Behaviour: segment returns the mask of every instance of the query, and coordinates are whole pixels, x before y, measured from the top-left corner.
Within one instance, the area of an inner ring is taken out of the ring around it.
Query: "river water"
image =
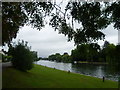
[[[102,65],[88,64],[79,64],[65,63],[56,62],[45,60],[39,60],[41,61],[37,61],[36,64],[37,64],[49,67],[54,68],[61,70],[68,71],[69,70],[71,72],[78,73],[90,76],[101,78],[104,76],[105,78],[109,80],[118,81],[118,77],[120,76],[118,73],[118,72],[115,68],[108,65]]]

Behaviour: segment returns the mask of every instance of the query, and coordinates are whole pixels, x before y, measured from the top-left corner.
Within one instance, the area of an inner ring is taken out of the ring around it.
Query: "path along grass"
[[[97,78],[88,76],[86,76],[74,73],[69,73],[65,71],[62,71],[51,68],[46,67],[38,65],[35,65],[33,69],[27,72],[22,72],[12,68],[7,68],[3,70],[3,88],[117,88],[118,86],[118,82],[111,81],[109,80],[105,80],[105,82],[102,82],[102,79]]]

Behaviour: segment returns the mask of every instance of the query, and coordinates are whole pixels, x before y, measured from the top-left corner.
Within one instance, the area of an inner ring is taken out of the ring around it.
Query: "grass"
[[[12,68],[7,68],[3,70],[3,88],[116,88],[118,87],[118,83],[114,81],[106,80],[104,81],[106,82],[102,82],[102,79],[97,78],[88,76],[86,76],[74,73],[69,73],[65,71],[62,71],[51,68],[46,67],[38,65],[35,65],[33,69],[27,72],[22,72]]]

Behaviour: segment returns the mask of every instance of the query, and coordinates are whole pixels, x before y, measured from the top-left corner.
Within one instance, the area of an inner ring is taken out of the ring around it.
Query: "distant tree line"
[[[48,60],[48,58],[46,57],[39,57],[39,60]]]
[[[105,41],[103,46],[101,47],[96,43],[85,44],[77,45],[77,47],[75,49],[71,51],[71,55],[68,55],[68,53],[64,53],[63,55],[58,54],[60,53],[53,54],[48,57],[48,60],[60,62],[72,62],[76,61],[77,62],[81,61],[92,62],[105,62],[111,64],[119,64],[120,62],[120,45],[117,45],[111,44],[107,41]]]
[[[53,54],[48,57],[49,60],[51,61],[62,62],[66,62],[64,63],[68,62],[71,62],[71,56],[67,54],[69,53],[65,53],[62,55],[58,53],[54,54]]]
[[[120,45],[116,45],[116,46],[113,44],[111,44],[107,41],[106,40],[102,48],[100,48],[100,46],[96,43],[86,44],[82,44],[76,47],[76,49],[72,50],[72,52],[71,56],[73,61],[81,61],[96,62],[106,62],[110,64],[113,64],[120,63],[120,52],[119,54],[120,49]]]

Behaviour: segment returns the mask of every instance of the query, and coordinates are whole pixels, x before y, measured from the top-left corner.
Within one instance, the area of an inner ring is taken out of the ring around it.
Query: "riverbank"
[[[71,73],[69,73],[65,71],[58,70],[53,68],[50,68],[39,65],[35,65],[33,69],[27,72],[22,72],[10,67],[3,70],[3,88],[116,88],[118,87],[118,83],[114,81],[106,80],[104,81],[106,82],[102,82],[102,79],[97,78],[88,76],[81,75],[79,74],[69,72]]]
[[[109,63],[103,62],[91,62],[83,61],[79,61],[75,63],[80,64],[94,64],[103,65],[107,65]]]

